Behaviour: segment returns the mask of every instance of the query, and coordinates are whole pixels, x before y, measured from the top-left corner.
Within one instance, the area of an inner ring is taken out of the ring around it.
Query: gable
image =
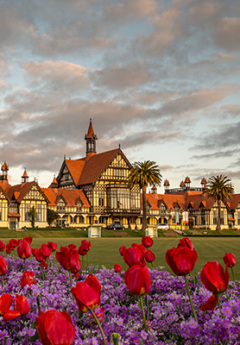
[[[46,201],[46,200],[42,192],[37,186],[38,185],[32,185],[32,186],[22,199],[25,200],[33,200]]]
[[[94,155],[86,161],[81,175],[79,180],[78,185],[84,185],[91,184],[95,183],[97,179],[99,179],[101,175],[120,151],[119,149],[114,149],[116,150],[113,150]]]
[[[112,160],[108,166],[102,173],[99,178],[105,180],[111,179],[112,180],[126,180],[128,177],[130,168],[124,157],[120,154],[122,153],[120,151],[115,158]]]
[[[76,186],[76,181],[78,181],[80,174],[82,170],[80,166],[81,163],[81,161],[79,165],[79,160],[65,160],[63,163],[58,176],[57,179],[58,183],[60,186],[64,186],[64,184],[68,184],[67,185],[71,184],[75,186]]]

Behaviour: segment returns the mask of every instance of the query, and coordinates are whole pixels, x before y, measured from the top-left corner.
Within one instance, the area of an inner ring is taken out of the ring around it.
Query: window
[[[238,211],[237,215],[238,213],[238,225],[240,225],[240,211]]]
[[[25,221],[30,221],[30,213],[31,205],[30,204],[26,204],[25,207]]]
[[[64,211],[65,211],[65,204],[63,200],[60,200],[57,204],[57,211],[61,211],[59,212]]]
[[[99,198],[99,206],[104,206],[104,198],[100,197]]]
[[[82,210],[82,206],[81,202],[77,202],[77,212],[81,212]]]
[[[160,213],[163,213],[164,214],[166,210],[166,208],[164,204],[161,204],[160,207]]]
[[[41,205],[37,205],[36,210],[36,222],[41,222],[42,220],[42,206]]]
[[[215,209],[213,212],[213,224],[217,224],[217,212]]]
[[[221,211],[221,224],[224,225],[224,211]]]
[[[203,207],[201,207],[201,225],[205,225],[205,208]]]

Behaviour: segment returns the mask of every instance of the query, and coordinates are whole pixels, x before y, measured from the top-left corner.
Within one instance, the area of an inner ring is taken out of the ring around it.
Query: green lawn
[[[206,237],[202,238],[196,237],[197,238],[192,237],[191,239],[195,247],[199,257],[194,270],[194,273],[199,272],[207,261],[215,260],[223,265],[223,257],[226,252],[232,252],[236,256],[237,264],[234,269],[235,277],[240,281],[240,238],[234,238],[228,237],[222,238]],[[89,253],[89,264],[104,266],[108,268],[112,268],[115,262],[121,264],[124,269],[126,267],[121,256],[120,255],[118,250],[122,245],[129,246],[133,243],[141,243],[141,237],[136,238],[109,238],[91,239],[92,247]],[[154,239],[154,244],[152,248],[155,254],[156,260],[154,263],[154,267],[164,266],[170,272],[170,270],[165,262],[165,254],[167,250],[177,245],[179,238],[161,238]],[[42,236],[40,239],[40,233],[38,233],[38,237],[34,236],[32,247],[40,247],[42,243],[46,243],[49,241],[53,241],[57,243],[59,247],[74,243],[79,246],[83,238],[69,237],[55,238],[53,232],[52,237],[49,237],[50,233],[46,232],[46,236]],[[12,232],[10,238],[21,238],[32,234],[31,232]],[[0,238],[4,243],[8,242],[9,238]]]

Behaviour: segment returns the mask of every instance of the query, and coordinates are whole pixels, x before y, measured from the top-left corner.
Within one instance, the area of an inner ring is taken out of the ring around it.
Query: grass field
[[[214,237],[206,238],[192,237],[191,240],[195,247],[198,254],[198,259],[193,273],[197,274],[202,268],[204,264],[208,261],[216,260],[223,265],[223,257],[226,252],[232,252],[236,256],[237,264],[234,268],[235,276],[236,279],[240,280],[240,238],[233,238],[229,237],[219,238]],[[113,268],[115,262],[121,264],[123,268],[126,268],[122,258],[119,253],[119,248],[123,245],[129,247],[133,243],[141,243],[141,237],[136,238],[107,238],[91,239],[92,247],[89,253],[88,259],[89,265],[95,265],[104,266],[108,268]],[[165,254],[167,250],[177,245],[179,238],[164,238],[160,237],[155,239],[152,249],[156,257],[153,267],[164,266],[167,271],[171,272],[165,261]],[[83,238],[71,237],[59,237],[59,232],[55,232],[58,234],[58,238],[54,237],[54,233],[52,234],[46,231],[45,236],[39,233],[33,238],[32,247],[39,248],[42,243],[46,243],[49,241],[53,241],[57,243],[59,247],[73,243],[79,246]],[[10,238],[22,238],[26,236],[31,236],[31,232],[12,232]],[[5,243],[9,242],[9,238],[4,238],[0,238]],[[67,234],[65,230],[64,235]]]

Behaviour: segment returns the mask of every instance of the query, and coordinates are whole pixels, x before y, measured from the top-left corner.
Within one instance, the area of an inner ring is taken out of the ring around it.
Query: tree
[[[31,225],[33,229],[35,227],[36,215],[36,209],[33,205],[29,213],[31,218]]]
[[[231,198],[231,197],[234,192],[234,190],[231,184],[231,180],[226,176],[222,175],[218,176],[213,176],[208,180],[207,185],[207,189],[203,192],[209,197],[213,197],[215,201],[217,201],[218,210],[217,225],[216,230],[219,231],[221,230],[221,203],[227,201],[227,199]]]
[[[52,223],[57,219],[58,219],[59,216],[58,213],[53,210],[49,209],[47,209],[47,221],[50,227]]]
[[[148,161],[140,162],[134,162],[132,168],[128,177],[128,182],[131,189],[134,185],[139,185],[140,189],[142,190],[143,202],[143,215],[142,230],[146,229],[147,222],[146,215],[146,208],[147,204],[146,199],[146,192],[148,184],[152,186],[152,185],[156,185],[156,186],[161,184],[161,175],[160,170],[156,163],[152,161],[146,160]]]

